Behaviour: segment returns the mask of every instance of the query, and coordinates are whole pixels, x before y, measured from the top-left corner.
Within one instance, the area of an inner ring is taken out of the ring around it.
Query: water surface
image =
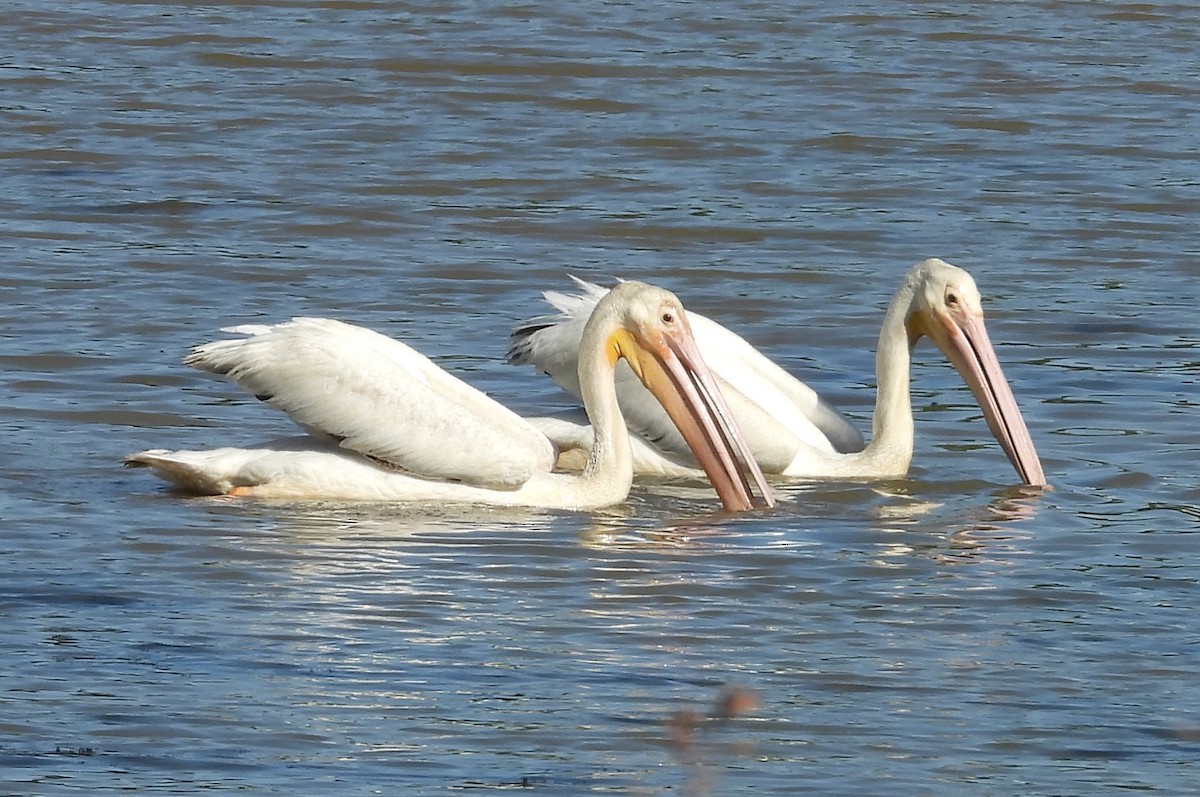
[[[9,47],[0,58],[0,233],[4,428],[0,602],[0,792],[19,794],[218,791],[435,794],[527,788],[550,794],[1191,794],[1200,786],[1200,654],[1196,386],[1200,365],[1195,220],[1200,214],[1200,47],[1187,4],[1071,3],[888,4],[542,4],[281,2],[198,6],[96,0],[56,5],[16,2],[0,12]],[[646,278],[740,332],[870,428],[874,344],[884,306],[910,264],[935,255],[970,269],[984,292],[990,331],[1055,488],[1043,495],[1022,490],[956,374],[926,345],[913,368],[918,447],[910,478],[880,483],[789,485],[777,511],[724,517],[710,492],[690,485],[642,483],[623,507],[592,514],[186,500],[118,463],[130,450],[251,443],[289,430],[285,418],[179,363],[187,348],[229,324],[310,314],[344,318],[402,338],[515,409],[532,415],[572,406],[546,379],[501,361],[510,328],[542,310],[540,290],[570,287],[566,276]],[[757,703],[726,722],[704,718],[730,687]]]

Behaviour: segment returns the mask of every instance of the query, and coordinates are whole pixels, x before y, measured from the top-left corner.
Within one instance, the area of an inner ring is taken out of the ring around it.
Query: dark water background
[[[1200,786],[1200,515],[1196,224],[1200,213],[1200,35],[1191,3],[546,3],[234,2],[207,4],[8,2],[0,11],[0,356],[5,454],[0,470],[0,794],[240,792],[325,795],[494,793],[1023,795],[1194,794]],[[873,395],[872,352],[883,308],[909,264],[936,255],[972,270],[984,294],[991,332],[1056,489],[1024,495],[955,373],[926,347],[913,373],[919,445],[909,480],[790,487],[777,512],[723,519],[708,492],[667,484],[637,486],[626,507],[593,515],[185,500],[118,464],[133,449],[249,443],[288,431],[286,419],[178,363],[185,350],[227,324],[314,313],[358,322],[402,338],[516,409],[531,415],[570,406],[548,381],[502,363],[507,333],[571,274],[653,280],[740,332],[833,398],[867,428]],[[758,704],[729,722],[682,723],[732,686],[753,693]]]

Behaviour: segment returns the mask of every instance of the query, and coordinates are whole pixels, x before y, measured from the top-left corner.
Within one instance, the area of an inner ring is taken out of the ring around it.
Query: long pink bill
[[[1022,415],[992,347],[982,316],[973,316],[966,318],[957,318],[944,324],[949,334],[951,345],[946,353],[975,396],[982,409],[989,428],[1023,481],[1030,485],[1047,485],[1040,460]]]
[[[775,505],[773,492],[742,434],[725,399],[689,333],[666,338],[670,356],[663,357],[662,364],[683,403],[663,402],[665,408],[721,497],[726,508],[734,511]],[[757,498],[751,480],[757,487]]]

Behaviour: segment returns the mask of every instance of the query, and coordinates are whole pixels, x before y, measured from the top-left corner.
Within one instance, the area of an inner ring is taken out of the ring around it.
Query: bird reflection
[[[687,709],[674,712],[666,723],[667,741],[676,756],[687,769],[687,778],[682,787],[682,794],[697,797],[718,793],[714,760],[723,756],[748,757],[755,753],[754,745],[744,740],[726,741],[719,734],[734,721],[752,716],[760,707],[758,696],[746,687],[727,685],[720,689],[708,710]]]
[[[586,548],[612,550],[625,548],[674,550],[692,548],[714,543],[725,544],[738,535],[737,529],[748,520],[753,522],[754,512],[733,514],[722,510],[690,514],[669,515],[656,517],[639,515],[633,512],[620,516],[610,514],[594,516],[593,521],[579,532],[579,543]]]

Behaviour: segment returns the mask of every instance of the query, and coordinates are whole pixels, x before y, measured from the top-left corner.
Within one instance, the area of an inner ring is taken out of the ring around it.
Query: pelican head
[[[695,342],[682,304],[671,292],[642,283],[629,281],[618,284],[598,305],[592,319],[604,316],[603,305],[616,314],[604,345],[609,364],[615,366],[618,357],[626,360],[633,372],[663,406],[703,468],[727,509],[747,509],[756,505],[749,479],[755,482],[766,506],[775,505],[771,491]]]
[[[911,347],[921,336],[928,336],[947,357],[969,387],[983,411],[988,426],[1024,482],[1031,485],[1046,485],[1042,467],[1025,423],[990,342],[986,328],[980,295],[972,277],[964,270],[938,259],[929,259],[915,266],[909,273],[907,281],[912,297],[904,322]]]

